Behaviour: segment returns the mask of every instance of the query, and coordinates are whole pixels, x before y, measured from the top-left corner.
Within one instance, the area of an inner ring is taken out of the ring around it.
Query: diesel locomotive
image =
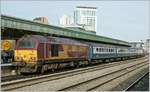
[[[135,49],[131,49],[130,47],[120,46],[108,44],[96,43],[94,42],[80,41],[68,38],[53,37],[37,35],[25,35],[18,40],[17,43],[14,53],[14,58],[16,62],[13,62],[18,66],[20,66],[21,70],[19,70],[23,73],[28,73],[39,72],[43,73],[45,71],[50,69],[52,70],[65,67],[68,66],[73,66],[86,65],[91,64],[96,61],[109,59],[124,58],[130,57],[133,56],[139,56],[143,54],[141,53],[137,53],[137,50]]]

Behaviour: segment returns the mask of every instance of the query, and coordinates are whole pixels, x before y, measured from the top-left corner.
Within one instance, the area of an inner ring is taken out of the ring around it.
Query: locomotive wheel
[[[52,72],[56,72],[55,71],[54,67],[53,69],[51,69]]]
[[[75,68],[79,68],[79,62],[74,62]]]
[[[42,67],[41,65],[40,73],[43,74],[45,70],[43,65]]]
[[[37,73],[42,73],[40,74],[44,73],[44,67],[42,66],[38,66],[37,69]]]

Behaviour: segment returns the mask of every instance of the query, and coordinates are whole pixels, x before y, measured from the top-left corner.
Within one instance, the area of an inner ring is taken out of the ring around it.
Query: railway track
[[[115,64],[111,64],[113,65],[106,65],[106,66],[104,65],[103,67],[97,66],[93,67],[89,67],[89,69],[87,68],[83,69],[79,69],[70,71],[63,72],[49,75],[46,75],[38,77],[29,78],[25,79],[17,80],[14,81],[1,83],[1,86],[2,90],[13,90],[24,87],[31,85],[37,84],[41,84],[40,83],[49,81],[56,80],[68,77],[75,75],[78,75],[83,73],[95,71],[100,70],[111,67],[115,66]],[[125,63],[130,63],[132,62],[128,62],[124,63],[126,62],[119,63],[117,62],[115,62],[119,64],[117,65],[127,64]],[[65,90],[66,88],[65,89],[61,89],[61,90]]]
[[[22,79],[35,77],[40,76],[52,74],[63,72],[66,71],[73,70],[76,68],[68,68],[70,69],[66,68],[68,69],[62,69],[61,71],[57,70],[55,72],[47,71],[46,73],[42,74],[37,74],[23,75],[15,75],[9,76],[1,77],[1,82],[5,82],[9,81],[18,80]],[[85,70],[84,69],[86,70],[87,68],[87,70],[100,67],[107,67],[105,66],[110,67],[114,65],[118,65],[117,64],[123,63],[123,62],[121,61],[117,61],[119,62],[113,62],[108,64],[104,63],[106,64],[101,64],[101,63],[97,65],[89,66],[88,65],[85,69],[85,67],[81,67],[81,69]],[[127,62],[124,62],[125,63],[128,62],[132,61],[136,61],[137,59],[140,60],[148,57],[144,57],[140,58],[127,60],[123,60]]]
[[[134,71],[134,70],[144,66],[148,64],[146,63],[140,63],[139,65],[135,65],[124,68],[120,70],[109,73],[102,76],[96,77],[96,78],[85,81],[78,84],[72,85],[68,87],[58,90],[61,91],[79,91],[77,90],[84,91],[90,91],[94,90],[94,91],[99,89],[100,91],[100,86],[104,85],[109,82],[118,78],[124,75],[130,73],[128,72]]]
[[[125,89],[125,91],[130,91],[134,86],[138,84],[138,82],[142,80],[143,78],[149,74],[149,72],[145,72],[147,73],[143,74],[143,76],[142,76],[136,80]]]

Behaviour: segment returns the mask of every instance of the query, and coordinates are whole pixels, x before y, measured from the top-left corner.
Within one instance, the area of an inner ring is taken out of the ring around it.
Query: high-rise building
[[[131,42],[129,43],[132,48],[143,48],[143,42]]]
[[[73,25],[74,21],[72,16],[67,15],[63,15],[60,19],[60,21],[59,21],[61,26],[66,27],[72,25]]]
[[[32,20],[39,23],[48,24],[48,18],[46,17],[38,17],[34,19]]]
[[[74,13],[74,18],[75,24],[79,25],[86,29],[88,31],[95,32],[96,34],[96,30],[97,28],[96,29],[97,25],[97,18],[96,14],[97,8],[95,7],[89,7],[81,6],[77,6]]]
[[[150,53],[150,39],[146,39],[145,43],[144,44],[144,49],[146,53]]]

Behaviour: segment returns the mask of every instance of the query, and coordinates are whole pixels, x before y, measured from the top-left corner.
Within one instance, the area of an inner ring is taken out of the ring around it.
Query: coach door
[[[44,57],[44,43],[40,43],[38,49],[38,57],[39,59],[43,59]]]
[[[51,47],[51,57],[57,57],[59,55],[59,51],[58,53],[59,49],[59,45],[57,44],[52,44]]]

